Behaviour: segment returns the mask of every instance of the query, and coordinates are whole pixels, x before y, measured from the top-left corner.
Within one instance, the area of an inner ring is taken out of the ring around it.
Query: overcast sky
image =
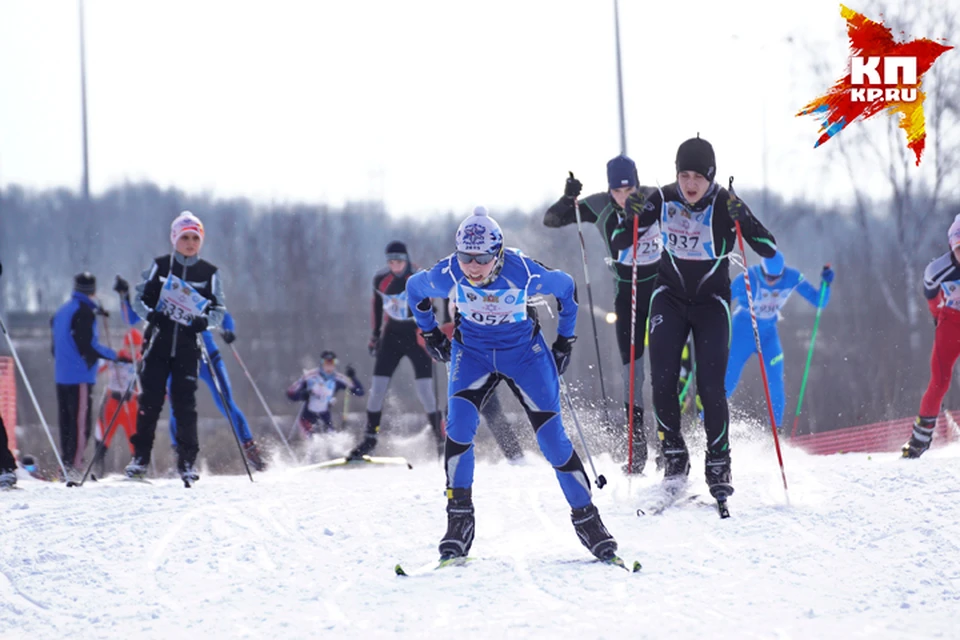
[[[530,208],[560,196],[568,169],[576,172],[589,192],[606,189],[605,162],[620,151],[612,0],[385,1],[85,0],[91,188],[98,193],[129,178],[224,196],[247,196],[263,202],[304,201],[341,205],[346,200],[383,200],[391,214],[417,216],[487,204],[493,211],[513,206]],[[621,0],[620,11],[628,154],[637,161],[642,183],[671,182],[676,146],[698,132],[716,146],[719,176],[735,174],[740,188],[763,185],[763,150],[767,146],[768,185],[788,196],[825,188],[830,200],[844,197],[846,182],[824,149],[813,149],[818,123],[793,114],[828,87],[808,69],[815,54],[833,61],[833,77],[842,75],[847,54],[846,35],[837,0],[774,3],[760,0],[662,2]],[[82,167],[78,3],[72,0],[0,0],[0,184],[79,187]]]

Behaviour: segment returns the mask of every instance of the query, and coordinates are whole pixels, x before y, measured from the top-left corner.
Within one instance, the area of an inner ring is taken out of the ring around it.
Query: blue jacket
[[[815,307],[820,304],[820,290],[811,283],[796,269],[785,267],[782,276],[773,284],[767,282],[759,264],[749,268],[754,307],[759,331],[774,329],[779,319],[781,310],[794,290]],[[735,315],[743,314],[744,318],[748,317],[748,303],[744,276],[742,273],[736,277],[731,286],[731,298],[739,304]],[[822,306],[826,307],[830,298],[830,286],[826,286]]]
[[[51,320],[52,332],[52,348],[55,360],[55,380],[57,384],[92,384],[96,383],[97,363],[99,359],[117,360],[116,352],[98,343],[98,329],[94,312],[98,305],[89,297],[83,293],[74,292],[70,300],[60,307]]]

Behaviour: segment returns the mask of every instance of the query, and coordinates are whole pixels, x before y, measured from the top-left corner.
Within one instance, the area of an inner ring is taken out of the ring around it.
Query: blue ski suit
[[[533,296],[552,295],[557,299],[559,311],[558,334],[567,337],[574,335],[578,307],[574,279],[565,272],[551,269],[513,249],[504,249],[503,262],[489,283],[481,286],[470,284],[453,253],[429,269],[410,276],[406,289],[417,324],[422,331],[431,331],[438,325],[429,299],[452,296],[457,308],[448,382],[448,416],[445,449],[445,467],[448,489],[472,487],[475,463],[473,442],[479,425],[479,409],[501,380],[506,382],[524,408],[535,432],[539,447],[555,470],[561,488],[571,508],[582,508],[591,503],[590,484],[581,461],[565,432],[561,418],[559,376],[554,358],[543,337],[531,300]]]

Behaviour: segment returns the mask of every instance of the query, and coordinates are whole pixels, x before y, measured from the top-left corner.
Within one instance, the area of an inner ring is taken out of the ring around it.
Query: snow
[[[773,445],[762,439],[734,441],[734,496],[729,499],[732,518],[720,521],[714,509],[697,501],[676,506],[655,517],[635,514],[657,479],[653,475],[628,481],[605,454],[594,459],[610,483],[593,497],[625,560],[644,564],[637,574],[594,562],[575,536],[563,496],[546,461],[530,453],[526,465],[480,462],[474,485],[477,525],[472,564],[403,579],[393,574],[397,561],[412,570],[434,559],[445,522],[442,468],[437,462],[413,458],[414,468],[368,466],[305,471],[281,464],[249,481],[245,476],[204,476],[191,491],[174,479],[158,479],[149,485],[110,480],[73,488],[22,478],[23,490],[0,493],[0,638],[159,638],[200,634],[213,637],[356,638],[403,636],[432,638],[549,637],[604,638],[867,638],[955,637],[960,604],[959,444],[931,450],[920,460],[902,460],[892,453],[811,457],[788,446],[783,450],[791,500],[787,507]],[[691,492],[703,495],[702,456],[694,446]]]

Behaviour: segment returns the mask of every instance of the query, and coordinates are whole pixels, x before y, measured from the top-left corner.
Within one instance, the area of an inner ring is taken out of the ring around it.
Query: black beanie
[[[391,241],[386,247],[385,252],[389,260],[390,259],[401,259],[409,262],[409,259],[406,245],[402,242],[398,241]],[[391,257],[392,255],[398,257]]]
[[[716,164],[714,151],[712,145],[707,141],[701,138],[698,133],[697,138],[688,139],[679,146],[676,158],[676,169],[677,173],[684,171],[693,171],[702,175],[712,182],[716,174]]]
[[[76,275],[74,279],[74,291],[87,295],[93,295],[96,291],[96,279],[90,272],[83,272]]]

